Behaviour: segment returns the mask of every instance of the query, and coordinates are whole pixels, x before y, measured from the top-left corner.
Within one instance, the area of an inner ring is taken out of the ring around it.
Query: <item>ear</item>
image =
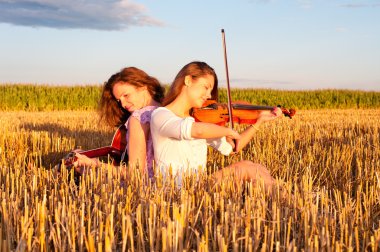
[[[189,87],[190,85],[191,87],[192,81],[192,77],[190,75],[186,75],[185,78],[184,82],[185,86]]]

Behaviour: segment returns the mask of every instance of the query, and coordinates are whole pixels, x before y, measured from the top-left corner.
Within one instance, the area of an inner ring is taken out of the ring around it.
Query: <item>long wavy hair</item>
[[[211,93],[211,99],[218,100],[218,81],[217,76],[213,68],[210,67],[207,63],[198,61],[193,61],[182,68],[177,75],[171,85],[169,90],[162,103],[163,107],[167,105],[174,101],[180,93],[182,89],[185,84],[185,77],[189,75],[194,80],[196,80],[207,75],[212,75],[214,78],[214,84],[213,89]]]
[[[149,75],[143,71],[135,67],[127,67],[116,73],[112,75],[109,79],[104,85],[102,91],[101,97],[99,102],[98,111],[100,115],[100,120],[111,126],[119,126],[125,123],[130,116],[130,112],[123,108],[117,101],[113,94],[113,87],[118,83],[127,83],[136,87],[147,87],[147,89],[152,98],[159,103],[161,103],[164,95],[164,88],[162,87],[157,79]]]

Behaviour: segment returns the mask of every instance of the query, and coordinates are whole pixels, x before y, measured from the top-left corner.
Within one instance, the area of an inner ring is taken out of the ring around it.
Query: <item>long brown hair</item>
[[[208,75],[212,75],[214,78],[214,84],[213,89],[211,93],[211,99],[218,100],[218,81],[217,76],[213,68],[210,67],[207,63],[198,61],[193,61],[182,68],[177,75],[174,80],[169,90],[162,103],[163,107],[169,104],[176,99],[176,97],[181,93],[182,88],[185,84],[185,77],[189,75],[195,80],[201,77]]]
[[[164,95],[164,90],[157,79],[149,75],[143,71],[135,67],[127,67],[116,73],[111,76],[108,81],[104,83],[98,109],[100,115],[101,121],[105,121],[108,125],[113,126],[119,126],[125,123],[130,116],[130,112],[124,109],[117,101],[112,92],[114,86],[118,83],[127,83],[136,87],[147,87],[148,92],[155,101],[161,103]]]

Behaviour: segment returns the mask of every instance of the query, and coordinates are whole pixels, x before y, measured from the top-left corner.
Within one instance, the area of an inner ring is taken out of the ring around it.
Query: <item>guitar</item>
[[[78,159],[75,155],[77,152],[90,158],[103,157],[109,156],[113,161],[113,165],[120,165],[121,162],[128,162],[128,157],[126,148],[127,144],[126,134],[127,130],[125,125],[121,125],[117,130],[114,135],[112,140],[111,145],[94,149],[76,152],[70,152],[63,160],[59,165],[58,163],[58,169],[60,169],[62,164],[68,169],[72,169],[73,163]]]

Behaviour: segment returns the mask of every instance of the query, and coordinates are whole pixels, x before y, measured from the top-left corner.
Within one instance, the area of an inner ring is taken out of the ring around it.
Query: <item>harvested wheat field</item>
[[[263,126],[245,150],[231,157],[226,158],[211,150],[208,163],[209,172],[241,159],[248,159],[266,166],[282,187],[274,190],[270,196],[259,184],[253,185],[249,183],[235,185],[227,177],[222,185],[215,185],[210,176],[203,174],[198,178],[187,176],[182,187],[178,188],[173,181],[163,180],[161,175],[157,173],[155,183],[146,184],[136,171],[129,181],[121,182],[118,170],[110,167],[105,162],[102,167],[83,177],[78,187],[72,179],[72,172],[65,170],[58,171],[52,168],[67,153],[78,146],[86,150],[110,144],[114,130],[98,125],[97,113],[90,111],[27,112],[0,112],[0,192],[1,196],[0,219],[0,250],[81,251],[181,251],[186,250],[209,251],[319,251],[350,251],[377,250],[380,246],[380,110],[325,110],[299,110],[292,120],[285,118]]]

